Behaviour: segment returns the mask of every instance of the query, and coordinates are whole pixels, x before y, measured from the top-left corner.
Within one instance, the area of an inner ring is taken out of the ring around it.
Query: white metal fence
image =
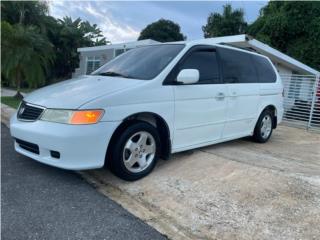
[[[302,127],[308,129],[320,131],[320,91],[319,76],[311,75],[281,75],[282,80],[284,85],[284,116],[283,121],[287,124]]]

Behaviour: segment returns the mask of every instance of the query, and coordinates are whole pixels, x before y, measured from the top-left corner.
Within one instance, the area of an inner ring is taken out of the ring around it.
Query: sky
[[[131,41],[135,41],[138,37],[141,30],[149,24],[162,18],[172,20],[180,25],[182,33],[187,36],[187,40],[199,39],[203,38],[202,26],[206,24],[208,15],[212,12],[217,12],[221,13],[225,4],[230,3],[235,8],[242,8],[245,13],[245,20],[249,23],[253,22],[259,15],[259,10],[268,3],[265,1],[188,1],[159,1],[155,2],[147,1],[131,1],[127,2],[121,1],[113,2],[115,1],[49,1],[50,15],[60,19],[66,16],[71,16],[73,20],[79,17],[84,20],[88,20],[92,24],[96,23],[107,39],[113,43]]]

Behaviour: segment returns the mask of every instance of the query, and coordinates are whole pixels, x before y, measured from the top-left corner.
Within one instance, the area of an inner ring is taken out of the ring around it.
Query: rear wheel
[[[273,120],[274,116],[273,112],[267,109],[261,113],[261,114],[255,127],[254,133],[253,137],[256,142],[263,143],[267,142],[271,136],[273,128]]]
[[[160,143],[159,136],[156,128],[149,124],[144,122],[136,122],[123,131],[118,140],[115,144],[112,153],[110,161],[110,168],[113,173],[117,176],[123,179],[128,181],[132,181],[137,180],[149,174],[153,169],[155,165],[159,155]]]

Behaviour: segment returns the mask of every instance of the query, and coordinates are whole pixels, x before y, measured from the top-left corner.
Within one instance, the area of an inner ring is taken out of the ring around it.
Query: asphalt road
[[[1,138],[2,142],[1,147],[1,191],[2,195],[1,200],[1,236],[2,240],[9,239],[87,239],[166,239],[164,236],[129,213],[116,203],[99,193],[74,172],[61,170],[44,165],[16,153],[13,148],[13,142],[10,136],[8,128],[2,124],[1,133]]]

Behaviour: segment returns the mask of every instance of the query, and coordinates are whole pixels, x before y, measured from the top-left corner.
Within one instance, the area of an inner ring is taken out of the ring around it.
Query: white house
[[[80,59],[79,68],[76,69],[73,75],[73,77],[80,75],[89,74],[101,66],[124,52],[136,47],[145,45],[149,45],[154,44],[159,42],[149,39],[144,40],[128,42],[114,44],[110,44],[101,46],[90,47],[80,48],[77,49],[80,54]]]

